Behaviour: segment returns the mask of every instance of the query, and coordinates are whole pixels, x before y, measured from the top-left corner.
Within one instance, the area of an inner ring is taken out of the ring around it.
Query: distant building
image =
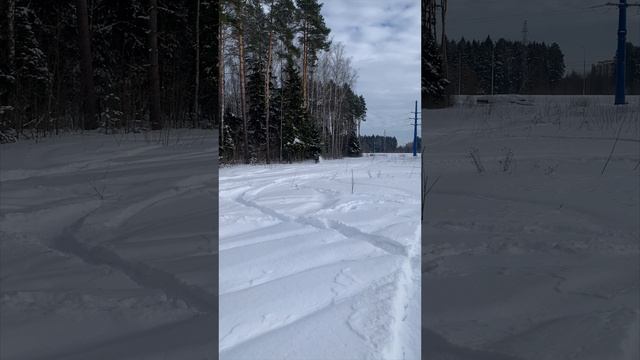
[[[615,60],[603,60],[605,61],[600,61],[596,64],[594,66],[593,72],[597,75],[601,76],[610,77],[614,76],[615,72],[615,64],[616,66]]]

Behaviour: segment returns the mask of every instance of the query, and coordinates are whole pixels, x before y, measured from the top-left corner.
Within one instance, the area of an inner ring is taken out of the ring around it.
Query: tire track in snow
[[[332,220],[328,220],[327,223],[328,227],[340,233],[348,238],[361,240],[369,243],[374,246],[379,248],[393,255],[397,255],[405,257],[409,256],[408,247],[394,240],[384,236],[367,233],[338,221]]]
[[[137,202],[125,208],[118,211],[118,214],[110,218],[105,224],[108,227],[114,228],[119,227],[135,215],[156,204],[169,199],[174,198],[190,191],[205,188],[207,188],[206,181],[214,179],[212,175],[195,175],[179,182],[171,189]]]
[[[256,177],[250,176],[251,182],[243,189],[237,189],[234,194],[227,194],[226,198],[248,208],[253,208],[283,224],[296,224],[308,229],[328,230],[353,240],[365,242],[391,256],[400,257],[398,264],[394,265],[385,280],[385,286],[373,287],[353,295],[355,299],[370,298],[362,303],[358,316],[371,324],[375,323],[378,330],[371,332],[366,329],[355,328],[347,321],[350,329],[381,356],[391,359],[418,358],[419,347],[413,348],[416,343],[410,332],[415,332],[415,317],[419,318],[419,309],[412,305],[419,301],[419,290],[416,285],[420,275],[418,252],[419,248],[412,244],[404,244],[385,236],[365,232],[340,221],[324,218],[316,211],[306,211],[302,213],[287,214],[273,208],[269,203],[261,204],[256,197],[270,187],[293,181],[282,179],[282,173],[266,178],[260,175]],[[281,319],[281,323],[269,329],[242,339],[238,338],[239,342],[227,347],[224,351],[234,348],[238,345],[247,346],[255,339],[268,335],[273,331],[290,326],[329,308],[328,304],[326,309],[317,309],[300,317]],[[324,205],[334,205],[340,202],[340,197],[347,194],[332,190],[320,189],[303,184],[296,184],[296,189],[305,188],[325,195]],[[382,188],[394,193],[408,194],[403,188],[365,183],[364,188],[375,188],[378,192]],[[252,322],[247,323],[236,323],[223,338],[228,342],[228,336],[234,337]],[[323,173],[310,176],[322,179],[327,174]],[[336,296],[339,288],[331,288],[332,294]],[[227,180],[246,179],[246,175]],[[419,225],[416,232],[420,233]],[[380,309],[386,309],[382,314]]]
[[[126,151],[121,154],[111,154],[101,159],[96,159],[88,161],[81,161],[59,165],[43,169],[21,169],[23,168],[5,170],[0,176],[0,182],[23,180],[38,177],[53,176],[77,173],[84,171],[93,171],[111,167],[113,164],[120,165],[113,161],[117,159],[123,159],[145,153],[161,146],[154,145],[135,149],[131,149]]]
[[[352,227],[338,221],[325,219],[321,220],[305,216],[291,217],[264,206],[258,204],[244,197],[245,192],[235,200],[242,205],[256,209],[267,215],[271,216],[283,222],[294,222],[304,226],[311,226],[321,230],[333,230],[348,238],[361,240],[370,244],[392,255],[396,255],[408,257],[408,250],[406,246],[394,240],[384,236],[366,233],[354,227]]]
[[[188,284],[179,279],[174,275],[151,267],[143,263],[126,260],[110,249],[99,245],[91,246],[78,240],[75,235],[90,214],[82,217],[71,225],[63,230],[62,234],[53,240],[53,247],[57,250],[77,257],[89,264],[98,265],[105,265],[121,272],[143,288],[160,290],[165,293],[168,298],[184,301],[189,306],[203,313],[213,313],[217,310],[217,298],[198,286]]]
[[[217,351],[216,344],[203,329],[211,326],[215,321],[214,314],[199,314],[183,320],[158,325],[129,333],[119,334],[113,338],[101,339],[80,347],[63,350],[55,353],[29,359],[34,360],[75,360],[98,359],[168,359],[181,358],[173,353],[186,348],[192,351],[191,356],[195,356],[199,359],[210,359],[206,357]],[[174,354],[167,358],[167,354]],[[159,344],[158,339],[163,339]]]
[[[413,272],[409,247],[387,237],[364,232],[356,228],[335,220],[319,219],[306,216],[291,217],[259,204],[245,198],[247,190],[237,197],[236,201],[245,206],[256,209],[283,222],[294,222],[304,226],[311,226],[323,230],[331,229],[350,239],[357,239],[368,243],[392,255],[400,256],[404,258],[400,267],[395,273],[395,277],[392,281],[395,287],[395,293],[391,300],[391,315],[390,340],[384,348],[385,356],[394,359],[406,359],[407,352],[402,340],[406,331],[405,322],[408,315],[408,307],[412,297],[413,286]],[[268,184],[251,193],[257,194],[272,184]],[[356,332],[361,339],[364,335]],[[322,308],[305,316],[310,316]],[[380,344],[372,344],[376,347]],[[292,322],[301,320],[297,319]]]
[[[411,309],[409,309],[411,302],[416,300],[416,290],[414,286],[416,274],[420,274],[421,264],[418,250],[418,257],[412,253],[416,251],[410,251],[404,258],[396,276],[397,276],[395,281],[396,291],[392,300],[392,315],[391,338],[389,343],[385,348],[385,355],[391,359],[407,359],[407,353],[415,356],[419,356],[415,349],[406,349],[406,343],[402,340],[408,337],[415,330],[406,322],[411,312],[415,311],[415,306]],[[419,237],[422,232],[418,228],[415,234]],[[412,314],[420,317],[420,310],[418,314]]]

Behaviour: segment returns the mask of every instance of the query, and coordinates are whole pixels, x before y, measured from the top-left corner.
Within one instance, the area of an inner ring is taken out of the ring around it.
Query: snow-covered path
[[[215,330],[215,278],[216,198],[217,134],[212,131],[175,130],[164,144],[156,139],[158,134],[134,135],[68,135],[45,139],[37,144],[27,141],[0,147],[0,359],[158,359],[213,358],[216,353],[216,341],[210,337]]]
[[[221,359],[420,359],[420,160],[409,155],[390,155],[287,165],[259,166],[237,166],[220,169],[220,318],[219,329]]]

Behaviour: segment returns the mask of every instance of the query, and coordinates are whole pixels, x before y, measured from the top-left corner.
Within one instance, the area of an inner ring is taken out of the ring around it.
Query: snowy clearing
[[[358,158],[286,165],[237,166],[220,168],[220,228],[220,305],[219,342],[221,359],[420,359],[420,158],[405,154],[379,154]]]
[[[425,170],[429,187],[439,178],[427,196],[423,226],[423,292],[428,293],[423,306],[423,334],[432,359],[638,359],[640,302],[640,97],[629,97],[630,106],[614,107],[612,97],[533,96],[519,102],[509,101],[509,97],[496,97],[488,104],[478,104],[475,97],[464,97],[454,108],[424,111]]]
[[[69,135],[0,146],[0,318],[0,359],[213,359],[216,353],[216,341],[210,337],[215,330],[215,280],[216,199],[217,133],[213,131],[170,130],[172,132],[122,135]]]

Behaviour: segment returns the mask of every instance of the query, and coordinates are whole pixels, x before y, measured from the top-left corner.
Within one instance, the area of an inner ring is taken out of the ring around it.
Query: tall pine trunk
[[[448,78],[447,46],[446,33],[446,20],[447,4],[447,0],[443,0],[441,6],[441,12],[442,32],[441,36],[442,58],[442,64],[443,74],[444,78]]]
[[[284,88],[283,81],[284,77],[283,70],[283,62],[281,58],[280,65],[280,77],[281,81],[280,100],[280,114],[279,141],[279,162],[283,162],[283,128],[284,106]]]
[[[245,73],[244,44],[244,34],[242,20],[240,20],[238,35],[239,56],[240,88],[241,106],[241,110],[243,122],[243,138],[244,160],[247,165],[250,161],[248,145],[248,126],[247,122],[246,99]]]
[[[193,127],[196,128],[199,122],[199,90],[200,68],[200,0],[197,0],[196,13],[196,30],[195,28],[196,42],[195,46],[196,54],[195,65],[196,69],[195,82],[194,109],[194,122]]]
[[[305,20],[303,35],[303,74],[302,78],[303,96],[303,103],[306,111],[308,104],[307,77],[308,57],[307,51],[308,45],[307,43],[308,39],[307,34],[308,30],[307,29],[307,24]]]
[[[84,99],[82,108],[83,112],[83,128],[87,130],[97,129],[98,125],[96,114],[96,104],[95,89],[93,79],[92,55],[91,50],[87,3],[86,0],[77,0],[77,18],[79,33],[80,62],[82,85],[84,95]]]
[[[151,128],[154,130],[158,130],[162,128],[160,116],[161,116],[160,103],[160,81],[159,74],[158,51],[158,38],[157,15],[158,9],[157,0],[151,0],[150,9],[150,32],[149,36],[150,46],[150,81],[151,85],[150,100],[150,116]]]
[[[273,32],[274,31],[270,30],[269,35],[268,45],[267,64],[266,70],[265,89],[265,112],[266,134],[266,163],[270,165],[270,123],[269,125],[270,117],[270,82],[271,78],[272,58],[272,42]]]
[[[5,118],[8,122],[10,127],[16,127],[16,121],[15,116],[16,112],[15,105],[15,98],[17,77],[15,65],[15,0],[9,0],[8,2],[0,6],[0,9],[6,10],[7,32],[7,45],[6,54],[4,48],[2,54],[0,54],[0,61],[6,61],[8,75],[12,76],[13,80],[11,81],[9,91],[0,97],[0,106],[4,106],[15,107],[13,108],[5,109],[3,114],[0,119]]]
[[[8,43],[9,47],[8,52],[8,62],[10,74],[13,76],[16,76],[15,69],[15,0],[9,0],[8,5],[7,18],[8,24]]]
[[[219,30],[219,65],[218,84],[219,88],[218,92],[219,100],[220,122],[220,127],[221,145],[224,144],[224,136],[225,132],[224,123],[225,101],[225,96],[224,92],[225,88],[225,72],[224,68],[225,64],[224,57],[224,30],[222,22],[220,22],[218,32]]]

